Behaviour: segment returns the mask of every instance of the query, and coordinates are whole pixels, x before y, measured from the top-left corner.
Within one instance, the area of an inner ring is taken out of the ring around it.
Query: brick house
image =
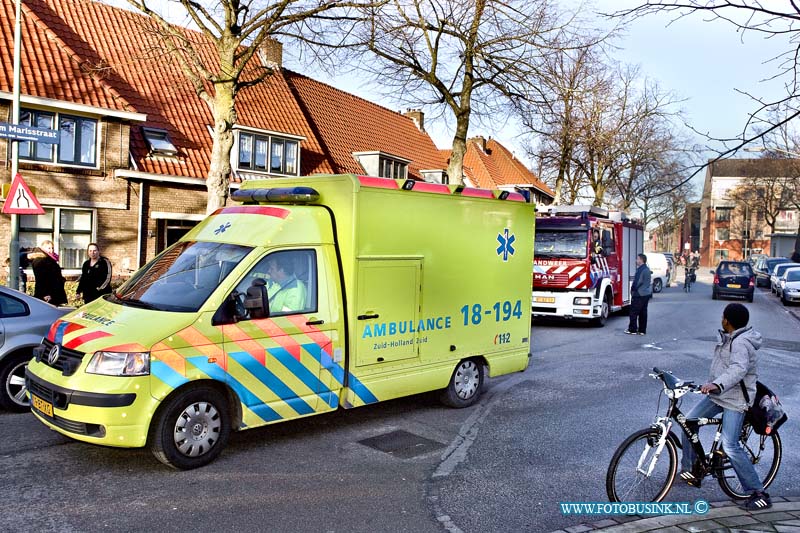
[[[170,57],[152,55],[158,44],[153,35],[142,30],[150,21],[142,15],[95,2],[76,0],[24,0],[22,27],[21,123],[61,130],[61,145],[20,143],[20,171],[47,212],[40,216],[20,216],[20,246],[34,246],[47,237],[54,241],[66,274],[78,274],[88,242],[97,241],[120,275],[134,270],[179,238],[205,215],[206,195],[205,181],[211,149],[212,116]],[[347,172],[442,182],[447,162],[424,130],[422,112],[397,113],[283,68],[276,68],[273,77],[239,93],[231,188],[247,178]],[[0,3],[0,58],[5,68],[0,69],[0,121],[11,122],[14,2]],[[0,138],[0,182],[10,183],[11,143]],[[271,66],[280,65],[280,43],[274,43],[258,58]],[[0,216],[0,247],[8,251],[9,218]],[[204,45],[198,33],[184,30],[199,48]]]
[[[797,179],[796,160],[786,159],[727,159],[711,163],[707,168],[700,210],[700,240],[701,264],[714,266],[722,259],[742,260],[752,253],[770,253],[772,231],[766,221],[764,211],[757,205],[744,205],[732,199],[730,193],[751,178],[778,178]],[[775,226],[775,233],[796,233],[798,225],[798,211],[790,208],[779,210]]]
[[[506,148],[502,144],[491,138],[487,139],[479,136],[467,139],[467,149],[464,159],[464,165],[465,185],[473,187],[521,192],[534,203],[538,205],[543,204],[548,205],[552,203],[555,193]],[[450,150],[443,150],[444,155],[449,158]]]

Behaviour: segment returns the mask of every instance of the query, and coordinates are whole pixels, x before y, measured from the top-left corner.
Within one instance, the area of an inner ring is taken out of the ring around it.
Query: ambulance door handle
[[[357,318],[359,320],[365,320],[378,318],[380,316],[377,314],[366,314],[362,315],[358,315]]]
[[[311,320],[306,322],[307,327],[308,326],[315,325],[320,325],[324,324],[324,320],[320,319],[316,320]]]

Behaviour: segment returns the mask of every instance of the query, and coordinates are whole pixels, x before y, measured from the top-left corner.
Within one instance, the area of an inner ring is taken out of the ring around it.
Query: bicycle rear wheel
[[[678,463],[677,450],[672,440],[667,440],[660,455],[656,457],[657,445],[660,434],[654,427],[638,431],[627,438],[616,450],[609,465],[606,478],[606,489],[609,500],[613,502],[659,502],[667,495],[674,481]]]
[[[749,424],[745,424],[742,431],[741,442],[757,473],[763,484],[765,489],[773,482],[780,466],[782,457],[782,444],[778,432],[773,432],[769,435],[760,435],[753,431]],[[745,492],[729,460],[725,458],[722,468],[718,473],[718,482],[722,490],[729,496],[736,499],[745,499],[751,495]]]

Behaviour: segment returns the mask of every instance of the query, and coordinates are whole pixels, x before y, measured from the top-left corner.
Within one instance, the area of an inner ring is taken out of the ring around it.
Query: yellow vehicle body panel
[[[153,416],[164,399],[182,388],[209,381],[225,388],[234,404],[236,428],[254,427],[446,387],[458,362],[476,357],[494,376],[526,369],[529,357],[534,208],[515,197],[499,200],[493,192],[420,183],[403,188],[403,182],[346,175],[247,181],[240,190],[311,187],[320,197],[312,202],[250,203],[222,208],[197,225],[179,243],[216,243],[247,247],[247,254],[237,262],[215,265],[219,282],[195,312],[163,311],[98,300],[69,314],[51,327],[46,346],[59,345],[80,363],[69,375],[50,366],[44,353],[28,366],[31,394],[44,396],[33,413],[48,426],[75,439],[113,446],[144,446]],[[293,250],[306,251],[316,259],[315,305],[309,312],[220,322],[220,313],[240,285],[260,270],[270,254]],[[150,353],[150,375],[137,377],[104,376],[86,373],[93,354],[99,351]],[[185,289],[165,279],[163,290],[185,295],[193,283],[202,284],[207,271],[199,269]]]

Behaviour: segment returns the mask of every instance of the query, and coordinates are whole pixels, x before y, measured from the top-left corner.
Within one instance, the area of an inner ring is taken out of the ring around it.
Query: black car
[[[715,300],[722,296],[736,296],[745,297],[749,303],[753,301],[755,285],[756,281],[754,273],[749,262],[743,261],[721,261],[715,270],[711,271],[714,276],[712,291],[712,299]]]
[[[790,262],[789,258],[781,257],[768,257],[758,260],[754,269],[756,277],[756,286],[770,286],[770,277],[774,266],[781,263]]]

